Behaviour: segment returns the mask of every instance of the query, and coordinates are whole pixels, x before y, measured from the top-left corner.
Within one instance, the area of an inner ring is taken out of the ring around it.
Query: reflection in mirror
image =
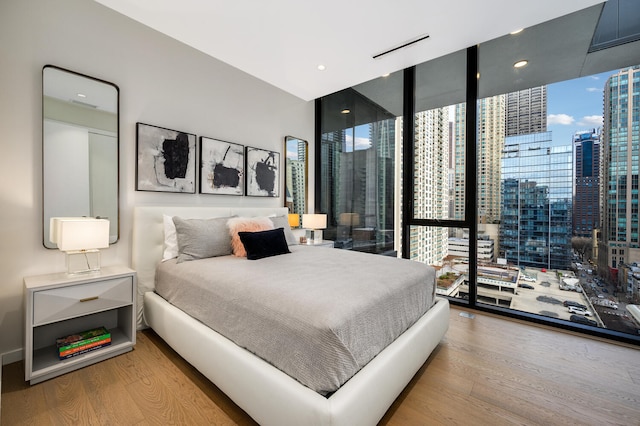
[[[306,213],[307,193],[308,157],[308,146],[307,141],[293,137],[287,136],[285,139],[286,166],[285,185],[285,206],[288,207],[290,213],[302,215]]]
[[[119,88],[114,84],[48,65],[43,68],[43,240],[46,248],[58,247],[49,238],[50,217],[81,216],[105,218],[110,221],[109,243],[115,243],[118,237],[118,144],[119,122],[118,118]]]

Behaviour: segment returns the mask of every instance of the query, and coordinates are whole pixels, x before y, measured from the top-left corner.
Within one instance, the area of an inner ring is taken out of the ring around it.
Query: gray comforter
[[[159,265],[156,275],[156,292],[171,303],[231,340],[262,358],[316,392],[326,394],[336,390],[426,312],[434,303],[435,273],[431,267],[412,261],[342,250],[302,246],[290,246],[292,253],[258,260],[225,256],[180,263],[168,261]]]

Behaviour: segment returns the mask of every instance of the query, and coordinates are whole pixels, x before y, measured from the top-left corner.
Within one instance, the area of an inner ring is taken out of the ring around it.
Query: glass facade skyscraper
[[[551,132],[506,137],[502,158],[501,219],[499,243],[500,256],[513,265],[565,270],[570,268],[571,254],[572,169],[572,146],[553,146]]]
[[[640,263],[640,252],[638,207],[640,148],[640,67],[635,67],[622,69],[607,80],[604,92],[604,125],[602,137],[603,145],[603,207],[602,248],[599,252],[598,266],[604,269],[608,268],[612,277],[616,279],[618,266],[623,263]]]
[[[594,230],[599,228],[600,222],[599,198],[600,194],[600,135],[598,129],[593,129],[588,131],[577,132],[574,136],[573,144],[574,150],[574,173],[575,177],[574,188],[573,231],[573,236],[588,238],[592,238]]]

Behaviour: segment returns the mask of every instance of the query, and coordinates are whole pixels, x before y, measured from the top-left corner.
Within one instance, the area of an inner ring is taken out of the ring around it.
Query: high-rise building
[[[590,129],[592,130],[577,132],[573,139],[574,187],[573,212],[573,235],[579,237],[592,238],[594,229],[599,228],[600,218],[599,202],[600,184],[600,138],[599,129]]]
[[[291,212],[306,212],[306,176],[305,178],[306,165],[305,161],[297,160],[286,158],[285,162],[287,182],[286,183],[286,204],[289,208]]]
[[[322,167],[330,167],[337,171],[332,177],[331,187],[332,193],[323,193],[322,198],[329,197],[333,200],[333,209],[328,212],[328,220],[336,225],[336,236],[331,235],[341,247],[383,253],[393,250],[394,236],[394,212],[393,205],[384,201],[388,199],[394,199],[395,181],[395,146],[396,140],[395,119],[384,119],[364,125],[368,128],[368,146],[359,146],[354,143],[353,138],[347,138],[344,131],[324,134],[321,147]],[[350,217],[348,225],[342,222]],[[352,219],[358,217],[357,223]],[[349,129],[353,135],[353,129]]]
[[[449,210],[449,113],[446,107],[416,113],[415,121],[414,161],[417,166],[414,171],[414,216],[418,218],[441,219],[448,218]],[[422,262],[432,265],[440,265],[447,254],[448,240],[448,229],[441,227],[428,227],[420,226],[411,228],[410,235],[410,258]]]
[[[502,195],[501,220],[499,234],[499,256],[514,265],[553,269],[569,269],[571,260],[572,176],[571,146],[556,146],[552,144],[551,132],[506,137],[502,157],[502,180],[501,191]]]
[[[500,216],[500,188],[501,152],[504,144],[505,130],[505,94],[478,100],[477,116],[478,126],[477,132],[478,196],[478,220],[480,224],[491,223],[498,223]],[[455,163],[454,172],[454,219],[463,219],[465,210],[466,177],[465,172],[465,114],[466,104],[460,104],[455,107],[455,145],[454,159]]]
[[[511,136],[544,132],[547,130],[547,86],[540,86],[506,94],[506,136]]]
[[[598,261],[600,270],[610,270],[612,280],[617,280],[617,269],[620,264],[640,262],[639,220],[638,194],[639,190],[640,142],[640,66],[623,69],[609,77],[605,85],[604,96],[604,123],[602,135],[603,154],[602,173],[603,198],[601,244]]]

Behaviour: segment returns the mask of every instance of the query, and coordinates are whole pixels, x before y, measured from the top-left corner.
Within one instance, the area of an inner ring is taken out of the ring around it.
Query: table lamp
[[[288,221],[291,228],[298,228],[300,225],[300,215],[298,214],[288,214]]]
[[[322,233],[322,229],[325,229],[327,226],[327,214],[302,214],[302,224],[306,231],[306,238],[307,244],[315,244],[322,243],[323,238]]]
[[[57,245],[59,250],[65,252],[66,258],[67,272],[70,274],[78,274],[92,272],[96,272],[100,270],[100,253],[98,249],[109,247],[109,221],[105,219],[99,219],[87,217],[52,217],[50,220],[50,240]]]

